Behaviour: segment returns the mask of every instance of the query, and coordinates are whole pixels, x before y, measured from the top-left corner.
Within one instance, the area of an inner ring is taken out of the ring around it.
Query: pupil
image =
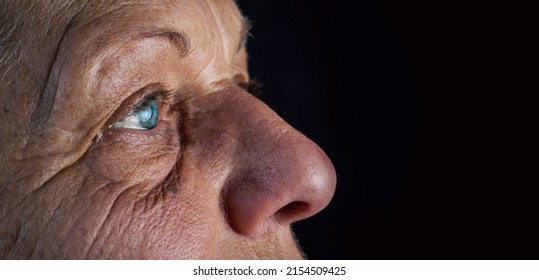
[[[147,122],[152,116],[152,110],[150,106],[145,106],[143,110],[139,111],[137,114],[138,117],[141,122]]]

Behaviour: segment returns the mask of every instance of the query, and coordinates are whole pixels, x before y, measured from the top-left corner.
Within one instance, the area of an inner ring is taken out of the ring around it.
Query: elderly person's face
[[[287,124],[269,108],[246,91],[245,85],[249,83],[244,42],[246,30],[245,21],[232,1],[179,0],[175,1],[145,1],[124,3],[75,1],[71,4],[55,4],[51,6],[23,5],[12,12],[32,14],[11,16],[27,19],[25,34],[11,47],[18,50],[5,68],[0,95],[0,187],[0,258],[169,258],[173,259],[224,258],[301,258],[290,230],[291,223],[315,214],[328,204],[334,192],[335,174],[332,165],[322,150]]]

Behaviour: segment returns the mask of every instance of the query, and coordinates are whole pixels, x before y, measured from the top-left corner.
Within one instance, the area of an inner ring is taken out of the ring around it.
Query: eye
[[[251,94],[256,97],[260,97],[262,93],[261,90],[261,85],[258,81],[254,80],[251,80],[247,82],[239,82],[238,85],[240,87]]]
[[[121,120],[114,123],[109,127],[114,128],[121,128],[143,130],[148,130],[156,127],[159,119],[157,101],[153,98],[145,101],[130,112]]]

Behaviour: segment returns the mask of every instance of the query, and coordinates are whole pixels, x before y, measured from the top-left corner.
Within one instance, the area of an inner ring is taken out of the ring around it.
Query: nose
[[[236,114],[238,121],[237,132],[241,140],[237,153],[239,158],[223,190],[223,202],[229,224],[237,233],[254,238],[265,233],[273,227],[281,227],[316,214],[328,205],[335,191],[336,179],[335,171],[331,162],[324,152],[314,143],[282,120],[278,115],[257,99],[243,92],[245,99],[234,104],[242,104],[241,108],[248,109],[232,109],[229,114]]]

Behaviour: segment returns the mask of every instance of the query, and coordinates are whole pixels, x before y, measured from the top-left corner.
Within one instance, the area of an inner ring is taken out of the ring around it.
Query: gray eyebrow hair
[[[252,24],[251,20],[246,17],[242,17],[242,27],[240,31],[240,40],[236,51],[237,51],[241,50],[243,46],[245,46],[247,40],[251,35],[250,31],[252,28]]]
[[[190,38],[186,33],[167,28],[153,27],[155,28],[148,28],[144,29],[137,35],[135,35],[136,39],[153,38],[161,38],[165,39],[170,42],[177,48],[179,53],[182,58],[186,57],[191,51]]]

